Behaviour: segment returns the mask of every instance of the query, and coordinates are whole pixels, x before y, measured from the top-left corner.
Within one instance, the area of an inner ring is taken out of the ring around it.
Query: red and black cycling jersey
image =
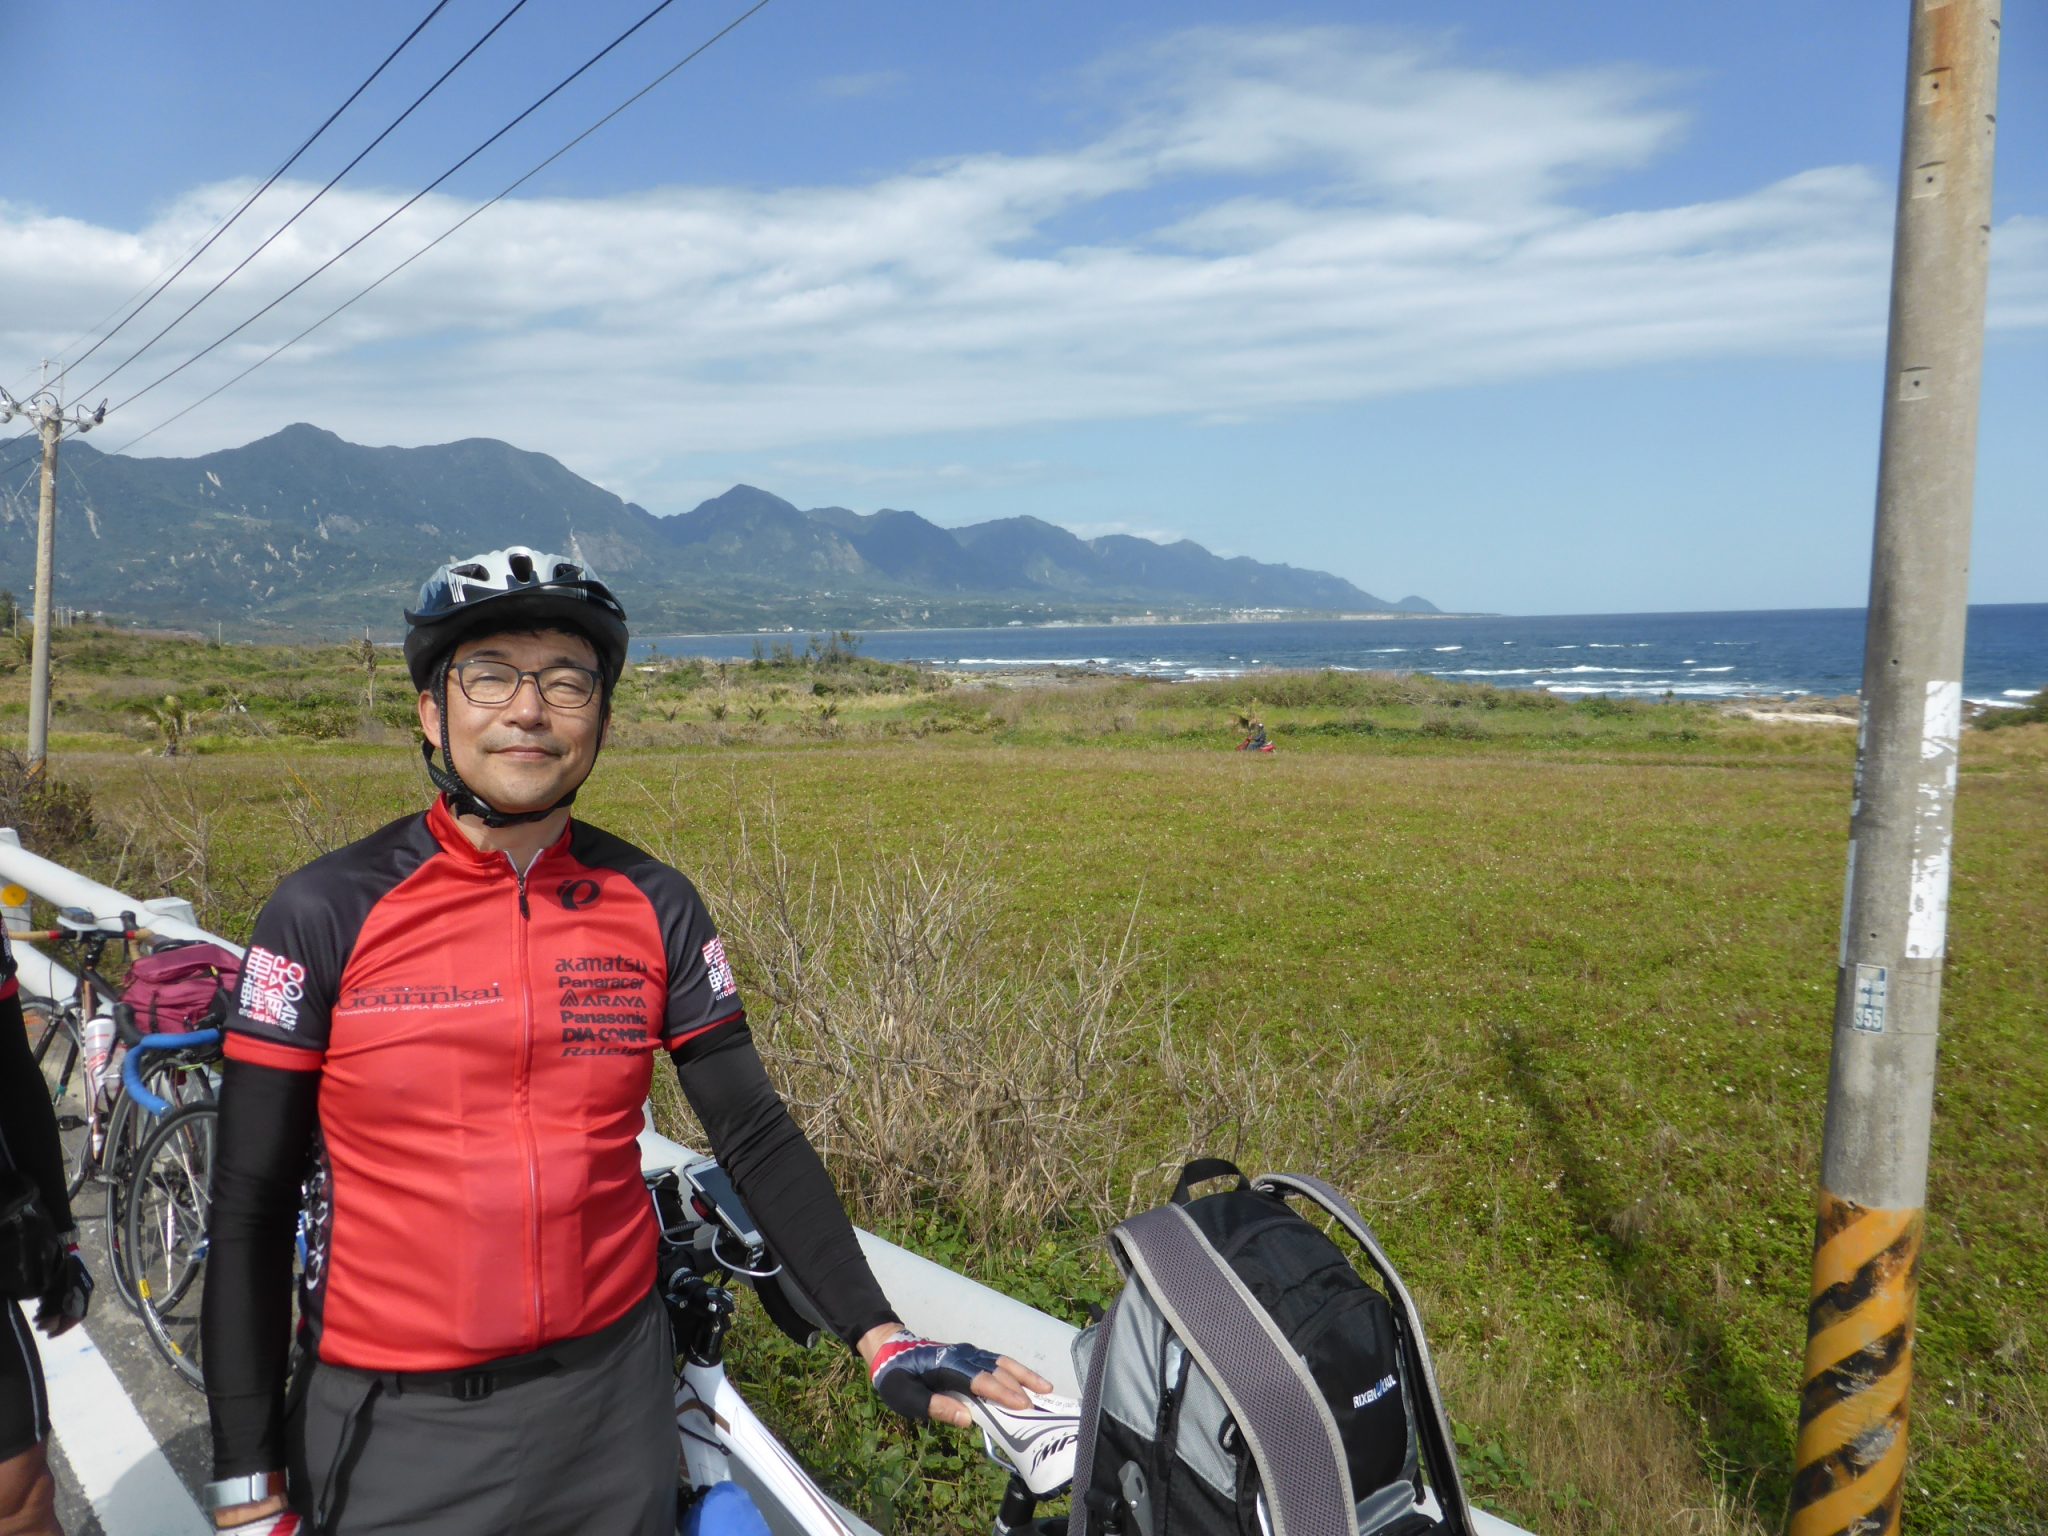
[[[654,1053],[743,1018],[733,974],[703,904],[683,876],[613,836],[575,822],[520,875],[504,853],[476,849],[440,801],[423,817],[407,818],[286,878],[259,919],[225,1046],[230,1060],[319,1074],[321,1229],[315,1233],[305,1303],[321,1359],[368,1371],[433,1371],[459,1368],[600,1330],[646,1295],[655,1241],[636,1148]]]
[[[274,1467],[283,1374],[282,1267],[310,1149],[312,1222],[301,1292],[306,1340],[323,1362],[377,1373],[461,1370],[602,1330],[644,1299],[653,1281],[656,1235],[636,1145],[655,1052],[671,1054],[689,1100],[765,1234],[843,1338],[891,1318],[819,1163],[770,1085],[751,1043],[732,970],[700,898],[682,875],[622,840],[576,821],[521,874],[504,853],[477,850],[440,800],[427,813],[403,819],[288,876],[259,917],[229,1028],[204,1330],[218,1476]]]

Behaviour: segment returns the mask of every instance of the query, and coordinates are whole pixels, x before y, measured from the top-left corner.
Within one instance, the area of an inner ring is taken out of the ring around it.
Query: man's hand
[[[66,1239],[67,1252],[56,1277],[40,1299],[35,1322],[47,1337],[56,1338],[85,1319],[95,1285],[78,1251],[77,1243]]]
[[[907,1419],[935,1421],[966,1429],[973,1422],[966,1407],[943,1394],[966,1391],[1020,1411],[1031,1406],[1027,1391],[1049,1392],[1052,1384],[1014,1360],[966,1343],[948,1344],[922,1338],[898,1323],[874,1328],[860,1342],[859,1349],[870,1368],[872,1385],[885,1404]]]

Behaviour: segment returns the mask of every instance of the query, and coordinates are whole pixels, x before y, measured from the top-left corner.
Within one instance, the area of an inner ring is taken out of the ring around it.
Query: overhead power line
[[[120,402],[115,411],[130,405],[214,351],[332,267],[407,211],[635,34],[676,0],[661,0],[596,53],[426,185],[296,283],[220,337]]]
[[[130,293],[59,346],[51,350],[51,355],[60,359],[80,342],[96,334],[109,320],[140,298],[161,278],[171,271],[172,263],[167,262]],[[36,371],[32,369],[21,377],[13,387],[15,394],[26,393],[37,376]],[[200,243],[196,241],[189,255],[197,255],[205,236]],[[59,385],[68,370],[68,366],[60,370],[58,377]]]
[[[178,266],[161,279],[147,297],[74,361],[62,366],[56,383],[60,388],[67,373],[109,341],[182,275],[250,208],[363,93],[446,6],[450,0],[438,0],[431,10],[349,95],[237,209],[216,226]],[[64,345],[57,355],[94,331],[135,297],[131,295]]]
[[[345,311],[568,153],[701,55],[767,5],[769,0],[760,0],[659,75],[439,235],[247,368],[147,431],[110,452],[122,454],[225,392]]]
[[[528,0],[516,0],[491,28],[448,67],[362,150],[237,264],[125,360],[83,392],[88,398],[145,353],[242,271],[390,135],[526,4]]]
[[[10,473],[13,469],[36,458],[39,452],[39,446],[24,455],[9,462],[0,462],[0,476]],[[0,442],[0,456],[4,456],[5,450],[26,439],[35,435],[33,430],[18,433]]]

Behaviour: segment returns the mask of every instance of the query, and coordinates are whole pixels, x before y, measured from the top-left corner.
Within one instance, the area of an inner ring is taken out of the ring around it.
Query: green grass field
[[[970,689],[893,668],[653,674],[621,696],[621,727],[578,811],[671,857],[703,883],[731,936],[764,1046],[871,1224],[1071,1318],[1111,1289],[1096,1237],[1108,1216],[1165,1197],[1176,1159],[1196,1149],[1325,1173],[1358,1198],[1422,1303],[1480,1500],[1539,1532],[1772,1531],[1781,1522],[1797,1403],[1853,748],[1848,730],[1739,722],[1703,706],[1574,704],[1397,678],[1264,678],[1229,684]],[[2048,1530],[2048,1201],[2048,1068],[2040,937],[2048,928],[2048,725],[2021,725],[1965,738],[1905,1528],[1915,1533]],[[74,656],[60,673],[59,776],[90,791],[98,828],[76,857],[131,889],[202,894],[202,919],[239,938],[280,872],[425,800],[387,664],[381,722],[367,725],[341,649],[250,666],[242,648],[157,648],[146,675],[195,698],[215,682],[203,652],[246,666],[244,710],[193,723],[168,761],[160,728],[128,709],[140,655],[98,674]],[[868,1048],[831,1025],[916,1010],[881,972],[889,910],[942,926],[958,902],[950,991],[978,1038],[927,1019],[960,1075],[1049,1071],[1029,1107],[1074,1187],[1043,1209],[995,1188],[977,1114],[911,1128],[810,1092],[832,1052]],[[885,1425],[841,1360],[797,1370],[761,1325],[737,1359],[790,1437],[880,1519],[910,1531],[984,1529],[999,1479],[956,1441]],[[789,987],[767,888],[813,890],[846,934],[812,914],[825,991]],[[1266,759],[1230,752],[1233,716],[1257,708],[1282,748]],[[1084,1080],[1057,1084],[1063,1012],[1089,1020]],[[320,741],[287,729],[287,707],[349,713]],[[20,673],[0,679],[0,722],[18,741]]]

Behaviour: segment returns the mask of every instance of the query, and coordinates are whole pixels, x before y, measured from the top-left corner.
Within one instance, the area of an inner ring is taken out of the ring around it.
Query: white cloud
[[[1056,480],[1071,481],[1075,472],[1071,468],[1042,461],[963,461],[929,464],[879,464],[851,459],[775,456],[765,461],[763,472],[780,483],[800,481],[839,488],[840,495],[858,491],[863,506],[902,505],[909,499],[935,492],[979,491],[1041,484]]]
[[[1098,522],[1070,521],[1061,524],[1081,539],[1091,539],[1111,535],[1122,535],[1144,539],[1163,545],[1170,545],[1191,537],[1185,531],[1161,526],[1138,525],[1120,520]]]
[[[1101,136],[1049,154],[964,156],[909,168],[864,186],[767,190],[684,186],[603,199],[525,199],[502,204],[236,390],[150,440],[143,452],[199,452],[305,418],[369,443],[492,435],[546,450],[663,512],[693,504],[695,452],[840,465],[850,486],[907,497],[1003,470],[860,471],[844,445],[921,434],[1158,416],[1234,421],[1296,406],[1679,359],[1830,354],[1876,346],[1884,326],[1892,191],[1868,169],[1825,166],[1710,203],[1611,212],[1572,200],[1589,182],[1652,162],[1683,129],[1656,77],[1628,69],[1521,75],[1463,65],[1443,51],[1355,31],[1191,31],[1104,67],[1129,109]],[[0,203],[0,356],[33,358],[184,254],[247,188],[195,188],[142,231],[109,230]],[[461,202],[429,197],[323,279],[177,379],[119,414],[99,442],[115,448],[264,353],[468,211]],[[366,228],[403,194],[336,190],[188,324],[106,387],[117,402]],[[2048,326],[2048,222],[2014,218],[1995,236],[1994,324]],[[197,293],[306,190],[279,187],[169,297]],[[155,327],[140,321],[71,381],[81,391]],[[1079,240],[1068,226],[1118,232]]]

